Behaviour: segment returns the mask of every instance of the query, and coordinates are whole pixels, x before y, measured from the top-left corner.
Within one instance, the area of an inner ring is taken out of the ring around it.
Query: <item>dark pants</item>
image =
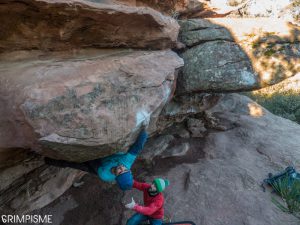
[[[162,224],[162,220],[160,219],[154,219],[148,216],[143,215],[139,213],[134,214],[131,218],[129,218],[126,224],[127,225],[139,225],[143,222],[149,221],[150,223],[150,225],[160,225]]]
[[[50,165],[63,168],[68,167],[80,170],[91,173],[91,174],[98,175],[97,171],[99,166],[101,165],[101,158],[81,163],[71,162],[63,160],[57,160],[46,157],[45,159],[45,163],[49,165]]]

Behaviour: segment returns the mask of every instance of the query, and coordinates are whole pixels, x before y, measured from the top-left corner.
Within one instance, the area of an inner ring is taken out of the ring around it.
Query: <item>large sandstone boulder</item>
[[[143,121],[151,117],[149,132],[154,132],[156,121],[163,107],[173,95],[175,86],[176,70],[183,65],[183,61],[173,51],[143,51],[121,50],[91,50],[87,51],[81,51],[77,54],[57,53],[33,56],[30,52],[32,58],[20,59],[20,53],[9,54],[9,60],[1,61],[0,100],[3,106],[0,110],[1,114],[0,137],[0,149],[19,148],[31,148],[43,154],[58,158],[62,158],[74,161],[83,161],[104,156],[125,148],[134,141]]]
[[[0,18],[1,22],[0,27],[0,52],[25,49],[60,50],[94,47],[123,47],[161,49],[169,48],[173,46],[176,41],[179,27],[176,21],[169,17],[165,17],[158,12],[149,8],[140,8],[117,5],[95,3],[82,0],[25,0],[17,1],[3,0],[0,6]]]
[[[251,225],[263,225],[267,224],[278,225],[286,224],[290,225],[297,224],[297,219],[291,215],[283,213],[272,203],[270,190],[263,192],[260,184],[269,172],[276,172],[291,164],[298,165],[300,158],[299,147],[300,126],[288,120],[273,115],[246,97],[234,94],[224,95],[214,107],[206,111],[219,121],[220,125],[230,123],[232,128],[222,131],[211,129],[205,138],[195,138],[181,137],[175,134],[173,129],[169,129],[163,135],[174,135],[175,139],[171,142],[166,150],[157,155],[155,160],[151,160],[154,165],[146,170],[141,167],[141,162],[135,166],[134,172],[136,179],[150,182],[155,177],[169,178],[171,184],[164,193],[166,201],[165,209],[166,215],[174,221],[181,220],[193,220],[196,224],[215,225],[222,225],[227,224],[238,225],[242,224]],[[103,221],[111,225],[125,224],[125,222],[133,212],[124,208],[123,204],[131,201],[132,196],[140,205],[142,201],[142,194],[137,191],[127,191],[124,196],[119,195],[116,187],[109,188],[103,185],[99,185],[97,178],[85,177],[85,184],[78,189],[72,188],[50,205],[40,210],[32,212],[34,214],[59,212],[55,218],[54,225],[68,224],[79,225],[86,221],[88,225]],[[189,145],[188,152],[182,151],[178,154],[174,149]],[[154,143],[155,139],[145,145],[150,148],[149,144]],[[166,153],[169,157],[161,160],[160,156],[165,157]],[[152,151],[161,151],[153,146]],[[183,130],[185,123],[181,123]]]

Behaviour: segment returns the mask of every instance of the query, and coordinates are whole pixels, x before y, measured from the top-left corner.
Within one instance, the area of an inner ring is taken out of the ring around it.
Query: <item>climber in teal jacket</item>
[[[49,158],[45,158],[46,164],[55,166],[60,167],[69,167],[85,171],[99,176],[100,179],[106,182],[116,182],[122,190],[128,190],[132,188],[133,184],[133,178],[130,169],[136,158],[142,150],[147,140],[148,135],[144,128],[140,133],[137,139],[133,145],[129,149],[126,153],[117,153],[106,157],[85,162],[81,163],[70,162],[62,160],[57,160]]]
[[[143,129],[140,133],[136,141],[129,149],[127,153],[117,153],[113,155],[101,159],[101,164],[97,170],[98,176],[104,181],[108,182],[112,182],[116,181],[121,189],[124,190],[131,189],[133,185],[133,178],[130,169],[136,158],[139,154],[143,148],[148,136],[147,132]]]

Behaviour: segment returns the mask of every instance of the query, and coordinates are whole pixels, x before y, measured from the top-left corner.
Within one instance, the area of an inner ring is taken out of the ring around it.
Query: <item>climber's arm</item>
[[[137,212],[147,216],[150,216],[162,207],[162,202],[156,202],[154,203],[153,203],[146,207],[145,206],[141,206],[137,204],[135,205],[133,209]]]
[[[141,191],[143,191],[151,187],[151,185],[150,184],[138,182],[134,180],[133,187],[133,188],[137,189]]]
[[[143,148],[145,143],[146,143],[148,136],[147,131],[143,129],[140,133],[137,139],[133,145],[129,148],[128,153],[129,153],[136,156],[140,153]]]

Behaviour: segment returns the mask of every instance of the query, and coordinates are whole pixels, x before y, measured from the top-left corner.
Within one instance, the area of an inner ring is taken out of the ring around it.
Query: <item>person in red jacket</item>
[[[133,188],[143,191],[144,206],[136,204],[132,197],[131,203],[125,205],[125,207],[133,210],[137,212],[133,216],[127,220],[126,225],[138,225],[142,222],[149,221],[151,225],[161,225],[163,220],[164,214],[164,198],[161,192],[169,185],[169,181],[159,178],[155,178],[152,184],[145,183],[141,183],[136,181],[135,180],[133,184]]]

